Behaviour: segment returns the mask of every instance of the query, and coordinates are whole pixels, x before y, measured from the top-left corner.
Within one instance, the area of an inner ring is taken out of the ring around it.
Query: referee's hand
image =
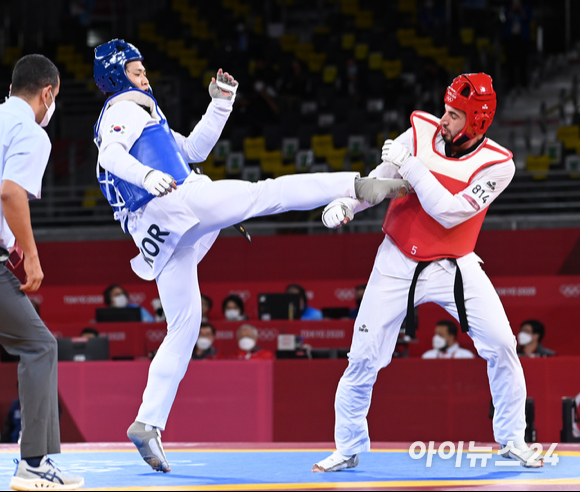
[[[33,256],[29,256],[25,255],[24,260],[24,268],[26,276],[25,279],[26,283],[20,287],[20,290],[26,292],[34,292],[38,290],[41,284],[44,277],[41,267],[38,255]]]

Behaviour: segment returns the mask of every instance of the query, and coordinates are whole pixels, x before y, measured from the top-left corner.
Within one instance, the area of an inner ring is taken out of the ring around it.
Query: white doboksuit
[[[347,456],[370,450],[370,440],[366,417],[370,406],[372,390],[379,370],[390,363],[401,325],[406,315],[409,287],[418,262],[404,255],[389,237],[385,236],[384,242],[380,246],[355,324],[348,366],[338,385],[335,403],[335,438],[337,449],[342,455]],[[480,266],[482,260],[473,252],[457,260],[462,273],[470,335],[480,356],[487,361],[489,382],[496,412],[493,422],[495,441],[505,444],[512,440],[516,445],[524,442],[526,387],[522,368],[516,352],[516,342],[501,302],[492,284]],[[423,209],[432,217],[447,228],[460,224],[484,210],[507,187],[514,175],[515,167],[512,160],[487,167],[477,173],[465,190],[454,195],[447,191],[416,157],[408,159],[399,171],[390,164],[383,163],[370,174],[379,177],[405,177],[415,190]],[[433,261],[420,275],[415,291],[415,305],[430,302],[436,302],[458,320],[454,294],[455,266],[447,259]],[[414,155],[414,136],[411,128],[396,139]],[[484,186],[492,182],[494,189],[485,189],[489,198],[483,203],[480,194],[471,192],[476,185]],[[435,139],[435,150],[445,156],[445,144],[440,132]],[[355,212],[369,206],[355,200],[345,200]],[[364,324],[368,330],[359,330]]]
[[[286,176],[281,178],[254,183],[232,180],[212,182],[208,177],[192,173],[178,189],[164,197],[155,198],[139,210],[127,213],[128,229],[138,247],[143,247],[143,240],[156,241],[159,252],[153,257],[144,258],[147,248],[141,248],[143,253],[131,261],[133,269],[141,278],[157,281],[160,297],[168,324],[168,333],[150,367],[148,380],[137,420],[164,430],[179,384],[186,372],[199,331],[201,320],[201,299],[197,276],[197,266],[217,237],[220,229],[234,225],[252,217],[281,213],[290,210],[308,210],[322,206],[341,196],[355,197],[354,184],[357,173],[341,173]],[[162,114],[156,107],[149,107],[151,100],[145,95],[137,95],[137,100],[124,99],[123,94],[115,104],[108,105],[102,113],[99,130],[99,162],[102,167],[119,177],[141,187],[143,178],[150,169],[127,154],[146,126],[157,124]],[[203,162],[217,141],[232,109],[233,102],[214,98],[200,122],[187,138],[174,132],[177,144],[186,162]],[[153,237],[148,231],[155,225]],[[119,213],[118,218],[124,220],[125,216]],[[158,231],[170,234],[161,236]],[[155,238],[162,237],[163,243]]]

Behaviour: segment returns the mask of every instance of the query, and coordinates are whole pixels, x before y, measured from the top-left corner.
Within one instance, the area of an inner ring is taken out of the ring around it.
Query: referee
[[[18,372],[22,418],[21,459],[9,485],[16,490],[71,489],[84,485],[84,478],[66,474],[57,469],[47,455],[60,453],[60,433],[58,415],[57,365],[57,342],[38,316],[25,292],[34,292],[41,286],[43,275],[33,235],[28,200],[40,198],[42,178],[47,165],[51,149],[49,137],[42,128],[48,124],[56,107],[55,100],[60,88],[59,72],[55,65],[43,55],[34,54],[23,57],[17,63],[13,71],[10,97],[0,108],[0,342],[9,354],[21,356]],[[25,285],[21,284],[6,266],[11,254],[24,254]]]

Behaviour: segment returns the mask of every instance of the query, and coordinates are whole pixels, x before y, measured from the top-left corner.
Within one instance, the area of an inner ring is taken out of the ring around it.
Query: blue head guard
[[[106,94],[112,94],[120,92],[127,89],[135,87],[128,78],[125,71],[125,65],[130,61],[143,60],[143,56],[135,46],[120,39],[114,39],[95,48],[94,71],[94,77],[96,84],[101,91]]]

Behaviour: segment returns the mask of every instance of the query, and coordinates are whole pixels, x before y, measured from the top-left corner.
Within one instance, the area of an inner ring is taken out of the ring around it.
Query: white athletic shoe
[[[518,445],[514,445],[511,443],[508,445],[501,445],[501,449],[500,453],[503,457],[519,461],[525,468],[540,468],[544,466],[544,460],[543,456],[534,457],[536,451],[532,449],[525,443]]]
[[[150,425],[135,421],[129,428],[127,432],[127,436],[135,445],[143,458],[154,470],[166,473],[172,471],[165,455],[161,441],[161,435],[159,429]]]
[[[74,490],[78,489],[84,485],[84,478],[77,476],[64,473],[56,467],[53,461],[49,458],[45,456],[42,460],[39,467],[32,467],[24,460],[14,460],[17,466],[15,473],[10,482],[10,487],[15,490],[22,491],[28,491],[48,489],[49,490]]]
[[[336,450],[332,455],[325,459],[315,464],[312,469],[312,472],[335,472],[351,468],[358,466],[359,462],[359,458],[356,454],[352,456],[348,457],[343,456]]]

